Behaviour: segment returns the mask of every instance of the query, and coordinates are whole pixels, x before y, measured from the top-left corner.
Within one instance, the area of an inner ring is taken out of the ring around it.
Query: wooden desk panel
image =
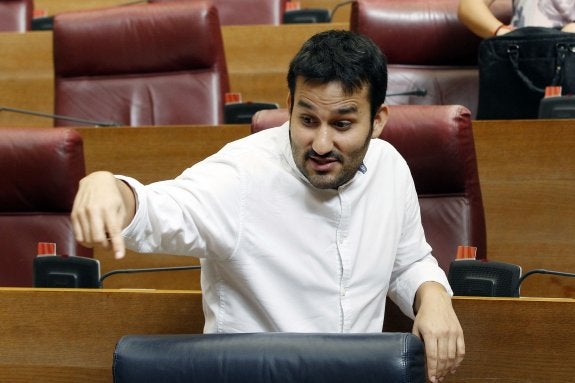
[[[14,383],[112,383],[111,369],[115,345],[121,336],[129,334],[159,334],[202,333],[203,321],[200,292],[192,291],[139,291],[96,289],[36,289],[2,288],[0,292],[0,303],[3,308],[0,312],[0,381]],[[506,383],[529,382],[563,383],[571,381],[575,357],[575,301],[570,299],[532,299],[454,298],[453,303],[465,333],[466,345],[466,358],[457,373],[444,379],[448,383]]]
[[[14,383],[79,383],[112,382],[112,356],[116,343],[122,335],[135,334],[202,333],[204,323],[200,293],[192,291],[149,291],[62,289],[15,289],[3,288],[0,292],[0,332],[2,339],[0,343],[0,381]]]
[[[524,273],[537,267],[575,273],[575,161],[572,153],[575,142],[575,120],[532,120],[528,121],[474,121],[473,126],[487,226],[488,259],[521,264]],[[522,296],[575,297],[575,278],[533,275],[526,279],[522,289]]]
[[[54,95],[53,67],[52,58],[52,34],[47,32],[35,32],[33,33],[0,33],[0,106],[32,110],[47,113],[53,113]],[[0,110],[0,126],[53,126],[52,119],[29,116]]]
[[[129,0],[84,0],[80,1],[58,0],[34,0],[34,9],[45,11],[47,15],[53,15],[64,12],[85,10],[118,6],[132,2]]]
[[[531,382],[560,383],[572,381],[575,362],[575,326],[575,300],[567,299],[538,299],[454,298],[453,305],[464,330],[466,345],[466,357],[457,373],[444,379],[445,383],[508,383]]]
[[[570,382],[575,361],[575,347],[571,340],[575,334],[572,323],[575,319],[575,299],[527,298],[490,298],[454,297],[452,302],[464,331],[466,354],[463,362],[456,374],[446,377],[445,383],[489,383]],[[412,321],[408,320],[396,308],[386,315],[385,327],[386,331],[411,332]]]

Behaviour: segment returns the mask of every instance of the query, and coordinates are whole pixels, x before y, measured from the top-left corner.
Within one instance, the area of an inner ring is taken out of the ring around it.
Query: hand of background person
[[[462,328],[451,304],[451,297],[441,284],[434,282],[426,282],[420,286],[417,292],[415,306],[417,313],[414,323],[412,332],[423,340],[426,354],[428,377],[431,382],[441,382],[448,373],[454,373],[463,360],[465,353],[465,344]]]
[[[482,38],[487,38],[502,35],[510,30],[504,31],[502,29],[508,28],[508,26],[504,26],[500,20],[496,18],[490,8],[494,1],[495,0],[459,0],[458,9],[458,18],[464,25],[468,27],[471,32]]]
[[[512,31],[513,29],[513,28],[507,25],[503,25],[498,29],[497,30],[495,36],[501,36],[506,34]]]
[[[575,22],[571,22],[573,23],[566,24],[562,29],[562,31],[567,32],[575,33]]]
[[[99,171],[84,177],[80,182],[79,189],[75,198],[71,215],[73,228],[76,240],[85,247],[101,246],[107,249],[112,248],[117,259],[125,257],[125,246],[121,233],[123,228],[129,224],[135,213],[135,197],[130,187],[122,181],[117,179],[111,172]]]

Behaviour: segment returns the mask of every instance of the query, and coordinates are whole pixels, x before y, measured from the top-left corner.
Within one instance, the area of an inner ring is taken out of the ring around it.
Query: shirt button
[[[347,292],[347,288],[341,288],[340,292],[341,296],[346,296]]]

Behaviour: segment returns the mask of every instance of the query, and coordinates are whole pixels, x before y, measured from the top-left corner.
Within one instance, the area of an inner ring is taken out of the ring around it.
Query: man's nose
[[[329,126],[322,125],[319,129],[317,129],[313,140],[312,149],[319,155],[323,155],[328,153],[332,151],[333,147],[333,133]]]

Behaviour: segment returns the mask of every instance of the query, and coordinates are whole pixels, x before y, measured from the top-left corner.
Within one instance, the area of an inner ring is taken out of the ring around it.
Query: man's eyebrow
[[[356,105],[348,105],[350,106],[346,106],[339,108],[336,110],[338,114],[343,115],[351,113],[357,113],[358,109]],[[312,105],[303,100],[298,100],[297,105],[300,107],[311,110],[315,110],[315,107]]]
[[[357,113],[358,111],[358,109],[356,105],[349,105],[351,106],[342,107],[337,109],[338,114],[342,114]]]
[[[301,100],[298,100],[298,106],[307,109],[312,110],[316,109],[313,106],[305,101]]]

